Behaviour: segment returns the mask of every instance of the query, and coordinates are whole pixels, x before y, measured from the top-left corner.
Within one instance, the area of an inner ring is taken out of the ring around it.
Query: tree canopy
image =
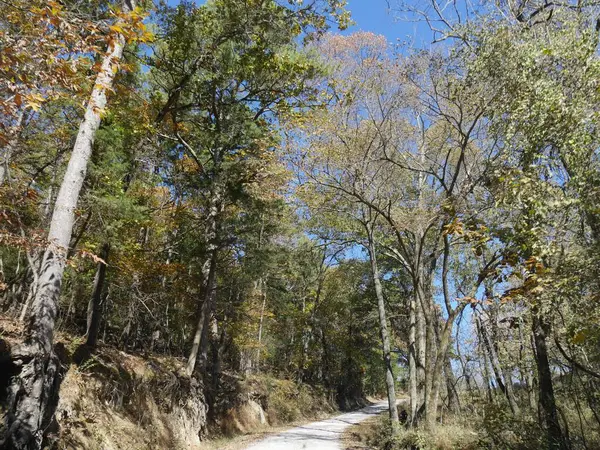
[[[82,366],[103,346],[143,355],[166,355],[182,362],[181,379],[200,380],[213,423],[228,411],[224,397],[230,377],[272,376],[318,387],[346,410],[363,404],[368,395],[387,396],[389,407],[388,448],[434,448],[434,434],[450,422],[477,436],[471,448],[588,449],[600,447],[600,285],[600,110],[599,3],[577,1],[389,2],[399,18],[426,22],[432,46],[392,43],[374,30],[340,34],[353,23],[345,1],[209,0],[205,2],[52,2],[8,0],[0,2],[0,310],[2,321],[20,327],[18,343],[0,357],[3,418],[0,446],[22,449],[42,448],[66,365],[56,336],[70,335],[80,345],[72,360]],[[398,409],[394,403],[404,392],[409,401]]]

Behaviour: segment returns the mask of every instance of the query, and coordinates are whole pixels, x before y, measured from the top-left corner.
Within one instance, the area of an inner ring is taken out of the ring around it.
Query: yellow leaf
[[[121,34],[125,33],[124,32],[123,28],[119,25],[112,25],[108,27],[110,28],[109,29],[114,32]]]
[[[140,38],[141,43],[142,42],[149,43],[154,41],[154,34],[151,32],[145,31]]]
[[[39,94],[35,93],[25,95],[26,105],[35,111],[39,111],[43,102],[44,102],[44,98]]]
[[[575,334],[575,335],[572,339],[572,341],[573,343],[578,345],[583,343],[586,339],[586,332],[582,330]]]

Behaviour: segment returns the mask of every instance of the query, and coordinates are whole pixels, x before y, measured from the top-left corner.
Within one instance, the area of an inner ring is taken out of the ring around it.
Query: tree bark
[[[11,132],[12,136],[11,136],[2,153],[0,161],[0,187],[6,181],[9,175],[9,168],[10,160],[12,156],[14,149],[17,144],[19,135],[22,127],[24,115],[24,110],[22,109],[19,113],[15,124],[12,128]]]
[[[41,260],[41,256],[39,251],[34,250],[31,254],[27,253],[27,259],[29,263],[32,276],[32,281],[30,285],[28,290],[28,294],[26,299],[23,303],[19,317],[20,322],[25,322],[27,317],[28,312],[32,302],[33,302],[38,284],[39,273]]]
[[[221,184],[220,175],[222,156],[219,149],[213,149],[213,161],[215,168],[210,195],[208,202],[208,211],[205,231],[207,247],[205,252],[208,256],[202,267],[204,290],[203,300],[193,341],[186,368],[186,376],[191,376],[196,368],[198,355],[201,351],[201,365],[204,369],[207,361],[209,335],[208,331],[217,285],[217,279],[216,275],[219,246],[218,238],[219,230],[219,217],[223,209],[223,196],[224,188]]]
[[[461,408],[460,399],[456,387],[457,382],[452,367],[450,359],[448,352],[444,362],[444,373],[446,382],[446,386],[448,399],[448,406],[449,410],[456,413],[460,412]]]
[[[411,412],[410,421],[410,426],[412,427],[416,425],[416,418],[419,407],[417,368],[416,322],[416,316],[417,300],[414,293],[410,298],[409,313],[409,372],[410,408]]]
[[[549,362],[546,338],[548,326],[544,322],[538,309],[535,306],[532,311],[533,315],[532,322],[532,328],[534,340],[535,352],[535,356],[539,381],[538,390],[540,414],[546,428],[550,450],[567,450],[568,446],[564,438],[559,421],[553,387],[552,375]]]
[[[396,435],[399,431],[399,418],[396,404],[395,379],[392,365],[390,337],[389,337],[385,307],[385,301],[378,268],[372,229],[370,224],[366,225],[368,237],[368,249],[372,275],[377,299],[380,327],[380,333],[382,342],[384,363],[386,370],[386,382],[389,410],[389,416],[391,420],[393,434]]]
[[[514,392],[512,380],[510,378],[502,380],[503,370],[492,343],[483,323],[480,322],[480,328],[481,336],[488,354],[489,358],[498,386],[507,398],[511,412],[515,415],[519,414],[519,409]]]
[[[110,243],[104,243],[102,247],[100,257],[103,260],[98,262],[97,271],[95,277],[92,295],[88,304],[87,315],[87,334],[86,345],[92,350],[96,348],[101,316],[102,296],[104,289],[110,247]]]
[[[476,315],[475,323],[479,342],[478,348],[480,355],[480,359],[482,362],[482,369],[487,398],[489,403],[493,403],[493,398],[491,389],[490,384],[490,376],[487,358],[487,353],[485,349],[485,344],[483,340],[481,329],[480,321]]]
[[[431,380],[431,388],[426,401],[425,418],[428,429],[434,429],[437,416],[437,409],[441,384],[442,374],[445,365],[448,360],[448,351],[450,344],[450,339],[456,314],[454,310],[447,319],[440,337],[438,347],[436,352],[432,370],[429,376]]]
[[[67,252],[72,233],[76,207],[88,165],[96,132],[101,122],[101,114],[107,104],[106,93],[112,86],[116,72],[115,66],[121,58],[125,40],[122,35],[117,35],[110,45],[104,58],[88,103],[84,118],[80,125],[75,143],[54,207],[48,237],[48,244],[43,257],[38,284],[30,313],[26,341],[12,354],[14,365],[20,369],[12,379],[9,388],[9,405],[7,417],[7,431],[2,444],[5,448],[20,449],[37,449],[41,447],[48,404],[56,383],[56,375],[59,365],[53,350],[54,328]],[[131,9],[131,2],[124,2],[124,11]]]
[[[261,349],[262,343],[263,327],[264,319],[264,315],[266,307],[266,294],[264,291],[264,281],[262,277],[259,280],[259,284],[260,288],[259,290],[262,301],[259,322],[258,334],[257,339],[257,350],[256,354],[255,371],[260,372]]]
[[[416,321],[417,337],[416,347],[417,355],[417,388],[418,398],[417,419],[425,404],[426,364],[426,326],[421,296],[423,295],[418,282],[417,287]]]
[[[428,308],[423,277],[424,273],[420,265],[419,261],[415,261],[415,266],[418,276],[414,279],[415,291],[416,315],[416,354],[417,358],[416,363],[417,397],[416,415],[413,424],[417,423],[426,411],[427,401],[430,390],[428,389],[430,380],[429,348],[428,318],[427,320]]]
[[[207,358],[208,340],[208,331],[212,310],[213,297],[216,289],[216,268],[217,250],[214,249],[209,260],[207,262],[209,267],[206,276],[206,282],[204,288],[203,302],[201,307],[196,330],[186,368],[186,374],[189,378],[193,373],[196,367],[199,353],[201,356],[200,367],[205,368]]]
[[[438,363],[437,352],[435,340],[434,319],[432,312],[432,307],[430,297],[426,296],[427,304],[423,307],[427,309],[425,313],[426,333],[426,353],[425,380],[424,410],[424,416],[427,427],[430,429],[434,428],[437,415],[437,401],[435,389],[436,380],[441,376],[441,370],[437,367]]]
[[[257,282],[257,290],[260,296],[261,300],[261,306],[259,322],[257,341],[257,345],[255,367],[255,371],[260,372],[261,351],[263,330],[264,316],[266,305],[266,300],[265,281],[262,275]],[[258,242],[258,249],[256,250],[261,250],[263,245],[264,229],[264,221],[261,214],[261,226],[259,231]]]

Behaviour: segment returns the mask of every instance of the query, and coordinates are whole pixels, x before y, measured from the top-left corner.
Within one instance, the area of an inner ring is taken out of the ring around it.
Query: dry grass
[[[399,436],[392,440],[387,416],[378,416],[351,427],[343,435],[344,450],[377,450],[381,449],[392,450],[416,449],[423,450],[478,450],[479,436],[472,430],[459,423],[438,425],[434,431],[427,431],[419,429],[413,430],[402,429]]]
[[[355,425],[353,425],[344,431],[341,438],[344,450],[372,450],[375,448],[368,442],[373,442],[379,430],[381,421],[381,417],[375,416]]]

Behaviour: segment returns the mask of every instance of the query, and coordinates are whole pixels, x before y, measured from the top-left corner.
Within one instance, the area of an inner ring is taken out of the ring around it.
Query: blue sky
[[[348,29],[342,34],[346,34],[358,31],[368,31],[386,36],[387,40],[393,43],[399,43],[407,41],[411,41],[418,47],[428,46],[431,42],[431,34],[426,24],[422,22],[413,22],[406,20],[399,20],[399,12],[389,11],[387,0],[348,0],[348,9],[351,11],[353,20],[356,24]],[[389,2],[394,5],[396,1],[392,0]]]
[[[426,24],[422,22],[411,22],[407,20],[398,20],[399,12],[389,11],[387,0],[348,0],[348,9],[352,14],[352,19],[356,23],[342,34],[348,34],[359,31],[369,31],[378,34],[382,34],[392,43],[401,43],[407,41],[413,42],[417,47],[425,47],[430,45],[431,41],[431,33]],[[179,3],[179,0],[168,0],[169,4],[174,5]],[[397,4],[397,0],[389,0],[392,7]],[[199,5],[205,2],[205,0],[195,0]]]
[[[357,23],[344,33],[345,34],[357,31],[369,31],[387,36],[388,40],[394,42],[398,38],[403,38],[402,34],[410,33],[410,24],[405,23],[401,23],[395,20],[394,15],[388,9],[386,0],[348,0],[348,8],[352,14],[352,20]]]

